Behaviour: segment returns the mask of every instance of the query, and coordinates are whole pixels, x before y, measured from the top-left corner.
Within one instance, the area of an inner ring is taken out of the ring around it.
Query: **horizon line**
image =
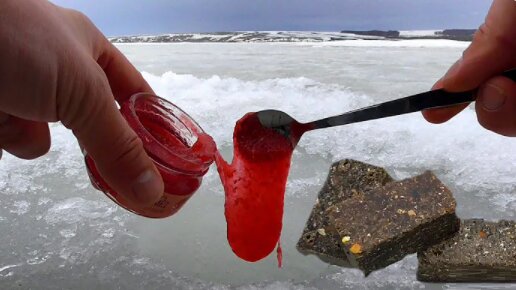
[[[345,29],[332,31],[330,30],[227,30],[213,31],[179,32],[162,32],[156,33],[134,34],[112,35],[105,35],[108,37],[113,37],[136,36],[150,36],[170,34],[196,34],[219,33],[232,33],[255,32],[303,32],[338,33],[342,33],[342,31],[354,31],[358,32],[377,31],[399,31],[397,32],[406,31],[431,31],[454,30],[476,30],[479,28],[435,28],[431,29],[399,29],[401,30],[393,29]]]

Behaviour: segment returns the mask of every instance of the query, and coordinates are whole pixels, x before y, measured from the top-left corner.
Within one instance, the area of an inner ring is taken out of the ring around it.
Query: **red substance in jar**
[[[216,145],[210,136],[204,133],[200,127],[185,113],[178,108],[158,97],[147,94],[139,94],[122,104],[120,111],[128,123],[141,139],[148,154],[153,160],[164,182],[164,192],[162,198],[154,204],[149,206],[143,206],[132,202],[111,189],[108,184],[104,181],[96,169],[94,161],[86,154],[85,160],[92,183],[98,189],[102,191],[115,202],[128,210],[140,215],[152,218],[164,218],[172,215],[180,209],[199,187],[203,176],[208,170],[213,161]]]
[[[277,245],[278,262],[280,267],[282,254],[279,242],[282,226],[284,195],[294,145],[289,139],[272,129],[263,127],[255,113],[249,113],[237,122],[234,132],[234,156],[231,164],[226,163],[218,152],[215,158],[221,180],[226,194],[225,211],[228,241],[232,249],[237,256],[249,262],[255,262],[269,255]],[[300,130],[293,139],[298,139],[302,133]]]

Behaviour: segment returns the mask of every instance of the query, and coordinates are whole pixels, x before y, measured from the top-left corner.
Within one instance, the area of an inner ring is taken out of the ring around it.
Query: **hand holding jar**
[[[200,186],[202,178],[213,162],[216,150],[216,146],[212,138],[204,132],[196,122],[179,108],[163,99],[151,94],[139,93],[122,103],[120,111],[124,118],[142,141],[144,148],[156,166],[164,181],[164,194],[157,202],[148,205],[137,203],[114,190],[107,184],[99,174],[94,160],[86,153],[86,163],[92,184],[117,203],[128,210],[140,215],[152,218],[163,218],[171,216],[178,211]]]
[[[135,204],[148,205],[160,200],[164,191],[164,185],[158,170],[145,151],[142,142],[120,113],[115,102],[123,103],[137,92],[153,92],[141,75],[83,14],[56,6],[49,2],[38,0],[6,0],[0,2],[0,82],[0,148],[20,158],[31,159],[45,154],[50,146],[49,122],[60,122],[72,131],[81,145],[95,161],[96,168],[112,189],[125,199]]]

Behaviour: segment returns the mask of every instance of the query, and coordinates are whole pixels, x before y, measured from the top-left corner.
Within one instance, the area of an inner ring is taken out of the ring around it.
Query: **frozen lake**
[[[469,109],[445,125],[432,125],[416,114],[313,132],[304,136],[295,152],[287,189],[282,239],[284,267],[278,270],[275,255],[255,264],[243,262],[234,255],[227,244],[223,211],[224,195],[214,166],[208,173],[201,188],[179,213],[169,219],[155,220],[138,217],[118,207],[90,185],[79,149],[71,133],[58,124],[52,124],[53,142],[50,154],[35,161],[22,161],[6,154],[0,162],[0,289],[241,289],[479,289],[515,289],[516,285],[423,284],[415,280],[417,261],[413,255],[364,279],[361,272],[326,265],[314,257],[305,257],[296,251],[295,246],[331,163],[344,158],[351,158],[386,167],[393,177],[403,178],[431,170],[452,189],[458,202],[458,215],[463,218],[516,219],[516,139],[502,137],[482,129],[478,124],[473,110]],[[269,108],[281,109],[302,121],[337,114],[363,106],[427,90],[460,55],[467,43],[431,40],[390,42],[350,41],[341,43],[153,44],[117,45],[142,72],[158,94],[170,100],[193,116],[207,132],[213,136],[226,157],[231,156],[231,137],[234,124],[244,113]]]

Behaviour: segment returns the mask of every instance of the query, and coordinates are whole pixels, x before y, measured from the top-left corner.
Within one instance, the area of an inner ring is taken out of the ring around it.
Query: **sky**
[[[324,31],[386,29],[401,30],[440,29],[449,28],[476,28],[482,23],[490,5],[491,0],[93,0],[52,0],[55,4],[79,10],[88,15],[99,28],[108,36],[193,32],[239,31],[268,30],[301,30]]]

